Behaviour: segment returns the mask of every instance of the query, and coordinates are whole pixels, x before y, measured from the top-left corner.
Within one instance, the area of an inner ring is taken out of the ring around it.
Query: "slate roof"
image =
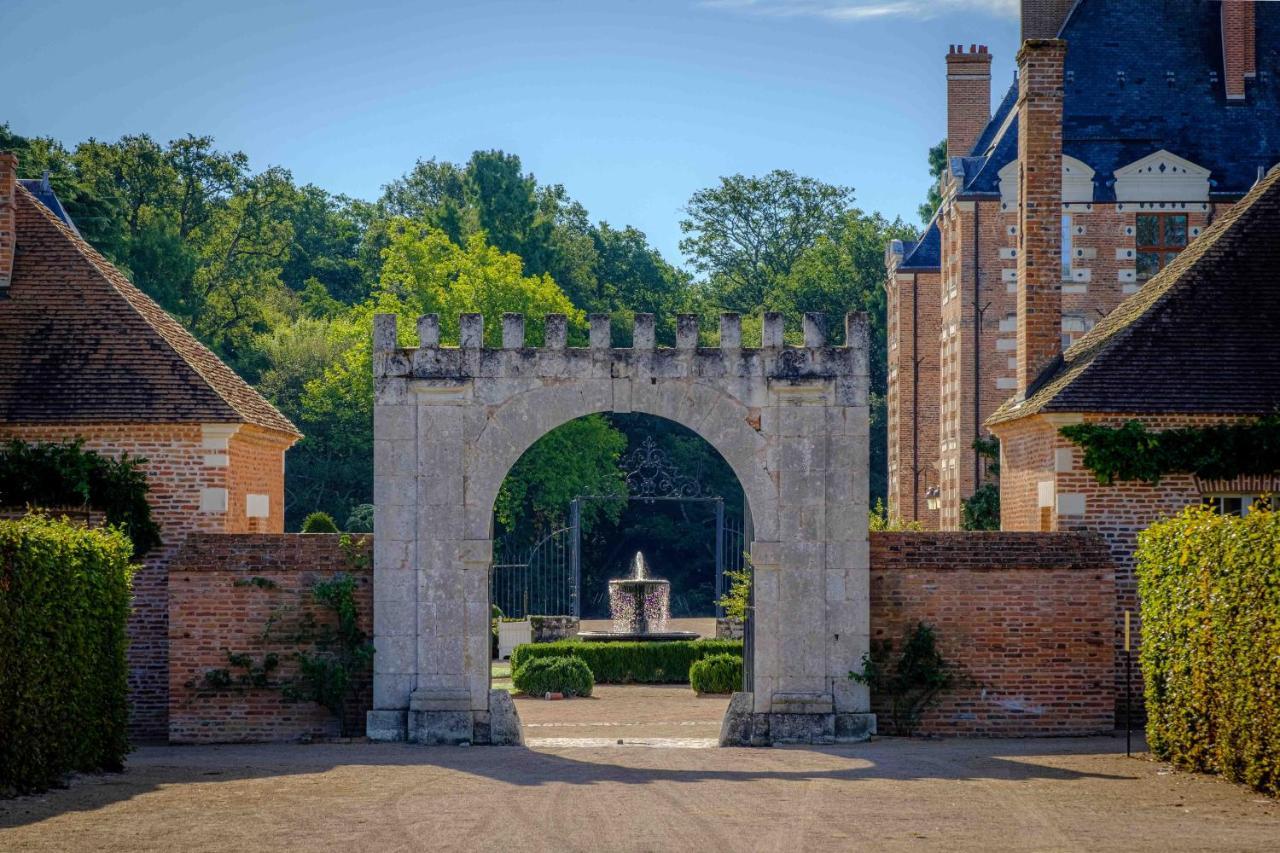
[[[1280,159],[1280,3],[1256,3],[1257,79],[1246,80],[1246,100],[1229,102],[1225,97],[1221,42],[1220,3],[1212,0],[1079,0],[1059,34],[1067,40],[1063,152],[1095,168],[1095,202],[1114,201],[1114,171],[1162,148],[1211,170],[1211,195],[1233,199],[1243,195],[1256,180],[1259,168],[1268,169]],[[1017,119],[1005,124],[999,109],[971,153],[981,162],[965,163],[965,194],[998,193],[997,171],[1017,157]]]
[[[905,272],[912,271],[919,272],[940,270],[941,245],[940,232],[936,217],[930,222],[920,240],[913,243],[904,243],[904,258],[897,270]]]
[[[1181,253],[1176,260],[1102,320],[1042,374],[1023,403],[1006,402],[987,420],[988,426],[1042,412],[1187,413],[1263,415],[1280,409],[1280,226],[1280,170],[1279,166]]]
[[[41,424],[243,422],[299,438],[298,428],[87,243],[21,183],[15,189],[16,250],[9,294],[0,300],[0,422]]]

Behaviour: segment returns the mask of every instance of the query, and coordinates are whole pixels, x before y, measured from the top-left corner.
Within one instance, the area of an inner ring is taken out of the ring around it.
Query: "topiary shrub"
[[[130,610],[131,542],[120,529],[96,530],[32,515],[16,521],[0,521],[0,794],[38,791],[60,783],[66,773],[121,770],[127,750],[127,706],[126,621]]]
[[[1145,685],[1148,745],[1154,755],[1184,769],[1212,772],[1270,794],[1280,793],[1280,512],[1254,511],[1244,518],[1217,515],[1203,507],[1192,507],[1173,519],[1158,523],[1140,534],[1136,555],[1141,605],[1140,659]]]
[[[512,677],[514,687],[520,692],[533,696],[542,696],[548,693],[562,693],[566,698],[578,696],[587,697],[592,694],[595,679],[591,670],[580,658],[565,656],[554,656],[531,659],[518,668],[513,666]]]
[[[739,655],[725,653],[706,657],[694,662],[689,669],[689,680],[693,690],[700,694],[729,694],[741,689],[743,682],[743,658]]]
[[[327,513],[320,511],[316,511],[307,516],[302,525],[301,532],[309,534],[326,533],[336,533],[340,532],[333,518]]]
[[[729,653],[742,656],[742,641],[712,640],[658,642],[594,642],[574,640],[519,645],[512,653],[511,662],[514,669],[535,658],[559,656],[572,656],[582,659],[594,674],[596,683],[607,684],[642,683],[689,684],[689,669],[694,662],[710,655]]]

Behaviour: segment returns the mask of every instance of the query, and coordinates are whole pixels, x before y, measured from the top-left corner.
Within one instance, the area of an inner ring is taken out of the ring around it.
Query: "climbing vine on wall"
[[[1155,485],[1166,475],[1178,473],[1193,474],[1204,479],[1229,479],[1242,475],[1269,474],[1280,470],[1280,413],[1249,422],[1153,431],[1139,421],[1131,419],[1117,428],[1089,423],[1062,427],[1059,433],[1084,450],[1083,462],[1101,484],[1109,485],[1117,481],[1140,481]]]

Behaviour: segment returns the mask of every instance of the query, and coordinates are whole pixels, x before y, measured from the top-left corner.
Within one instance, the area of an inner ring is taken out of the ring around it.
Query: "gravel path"
[[[126,774],[79,778],[68,789],[0,803],[0,850],[238,850],[635,850],[639,851],[982,850],[1275,850],[1280,836],[1280,804],[1218,780],[1173,772],[1155,762],[1124,758],[1122,738],[1078,740],[932,741],[881,740],[857,746],[825,749],[539,748],[425,748],[405,745],[359,744],[142,748],[131,757]]]

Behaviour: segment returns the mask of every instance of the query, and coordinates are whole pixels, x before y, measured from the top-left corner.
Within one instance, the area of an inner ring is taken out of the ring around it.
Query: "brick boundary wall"
[[[276,678],[291,676],[297,670],[290,658],[296,647],[280,636],[265,644],[259,639],[273,615],[288,621],[308,610],[320,618],[329,618],[323,609],[309,602],[312,584],[344,571],[358,578],[356,598],[362,627],[372,637],[372,571],[368,559],[362,569],[349,567],[337,534],[191,534],[169,566],[169,738],[172,743],[273,742],[338,735],[338,728],[328,711],[312,703],[287,701],[277,688],[212,690],[194,688],[209,670],[228,667],[226,651],[251,653],[256,662],[272,650],[281,656]],[[372,706],[371,680],[350,704],[345,717],[349,730],[363,735],[365,710]],[[353,536],[363,557],[371,557],[372,537]],[[255,577],[271,580],[277,587],[264,588],[251,582]]]
[[[935,627],[943,655],[962,666],[975,685],[949,693],[925,717],[920,733],[940,735],[997,736],[1085,735],[1114,729],[1114,662],[1112,639],[1115,610],[1114,567],[1104,540],[1097,535],[1077,533],[871,533],[871,621],[873,641],[891,640],[899,649],[905,632],[921,620]],[[883,715],[887,708],[873,700],[873,710]]]

